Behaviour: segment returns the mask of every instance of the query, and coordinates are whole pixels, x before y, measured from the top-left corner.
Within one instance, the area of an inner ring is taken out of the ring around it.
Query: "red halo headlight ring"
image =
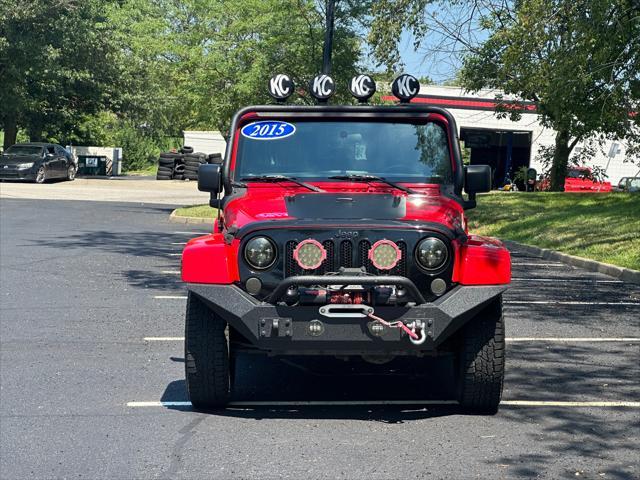
[[[300,242],[295,248],[293,252],[293,258],[302,269],[307,270],[314,270],[321,266],[323,262],[327,259],[327,252],[324,246],[316,240],[312,239],[307,239]]]
[[[373,263],[374,267],[380,270],[391,270],[396,267],[402,256],[402,252],[395,242],[384,239],[378,241],[373,244],[368,253],[369,260]]]

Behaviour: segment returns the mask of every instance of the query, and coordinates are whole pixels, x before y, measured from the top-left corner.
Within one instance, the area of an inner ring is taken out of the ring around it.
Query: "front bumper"
[[[426,327],[427,339],[422,345],[412,345],[408,336],[399,329],[385,328],[382,333],[373,334],[370,325],[374,321],[367,317],[358,318],[328,317],[320,313],[320,306],[296,306],[276,305],[258,301],[235,285],[188,284],[188,290],[207,304],[217,315],[225,320],[236,330],[256,349],[276,354],[333,354],[346,355],[381,354],[406,355],[436,352],[440,346],[487,305],[498,298],[506,289],[507,285],[485,286],[457,286],[434,302],[411,306],[385,306],[375,307],[375,315],[389,322],[401,321],[407,324],[420,319]]]
[[[7,168],[0,168],[0,180],[35,180],[36,175],[32,168],[25,169]]]

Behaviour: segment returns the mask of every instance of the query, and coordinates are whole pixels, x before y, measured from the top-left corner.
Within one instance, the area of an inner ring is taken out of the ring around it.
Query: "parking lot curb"
[[[510,249],[514,248],[519,250],[524,253],[535,255],[548,260],[556,260],[571,266],[582,268],[586,270],[603,273],[625,282],[640,284],[640,271],[613,265],[563,253],[554,250],[546,249],[508,240],[503,240],[503,243]]]
[[[176,215],[176,211],[175,210],[170,214],[169,221],[173,223],[188,224],[213,224],[213,218],[188,217]]]

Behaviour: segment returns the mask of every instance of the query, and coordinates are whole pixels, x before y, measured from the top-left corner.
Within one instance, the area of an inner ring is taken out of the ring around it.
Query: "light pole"
[[[322,73],[328,76],[331,72],[331,61],[333,38],[334,30],[335,8],[336,0],[326,0],[326,27],[323,52],[323,62]]]

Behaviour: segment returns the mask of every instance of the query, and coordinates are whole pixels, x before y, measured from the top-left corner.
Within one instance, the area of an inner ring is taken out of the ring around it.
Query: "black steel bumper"
[[[372,333],[371,324],[375,322],[367,317],[326,317],[319,310],[325,306],[295,306],[277,305],[261,302],[234,285],[187,284],[189,291],[201,299],[219,316],[224,319],[257,349],[277,354],[338,354],[347,355],[376,354],[408,355],[435,351],[461,327],[506,290],[507,285],[487,286],[457,286],[434,302],[405,307],[395,306],[385,306],[375,307],[375,315],[389,322],[398,321],[409,323],[419,320],[426,326],[427,338],[423,344],[415,346],[401,329],[385,328],[382,332]]]

